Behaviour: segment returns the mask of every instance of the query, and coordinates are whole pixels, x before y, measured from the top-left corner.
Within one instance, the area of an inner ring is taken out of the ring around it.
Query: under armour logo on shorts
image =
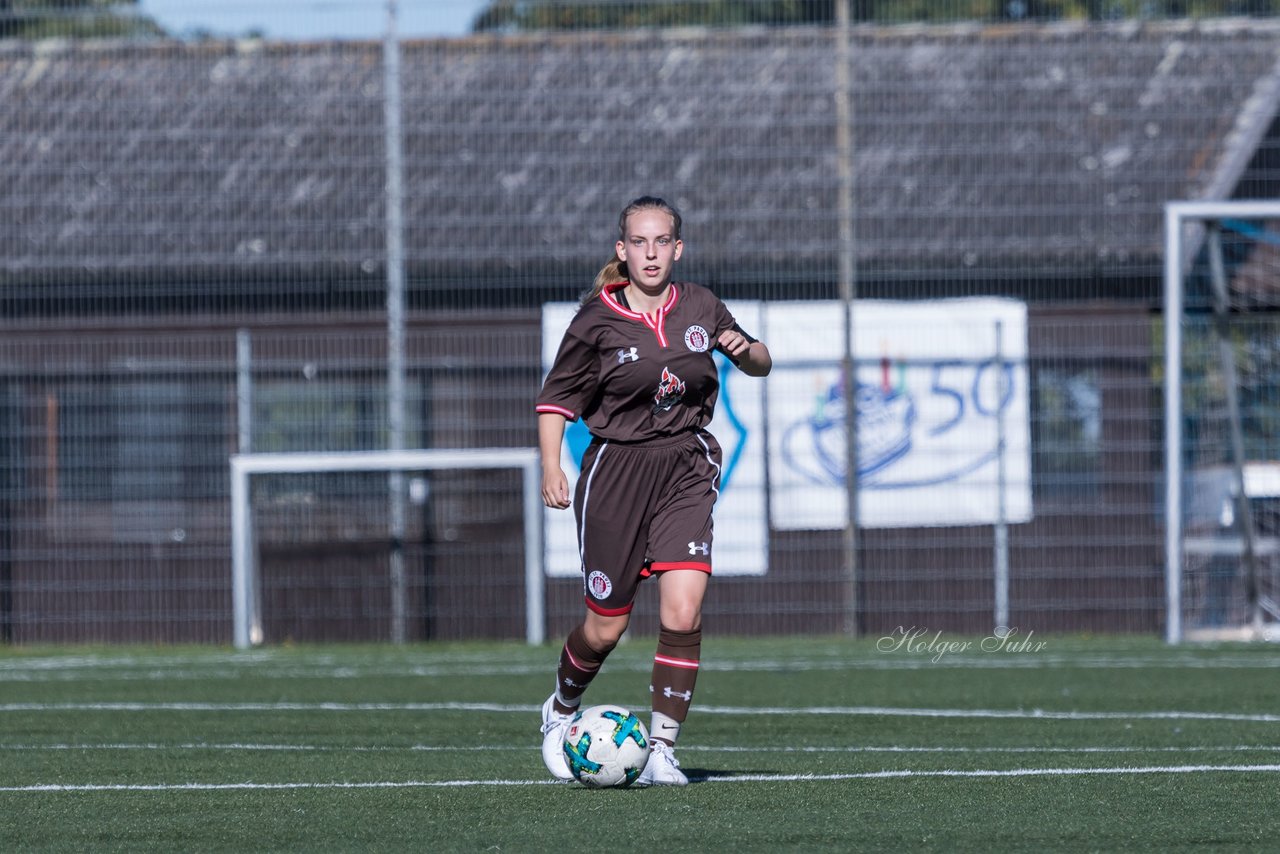
[[[691,555],[701,554],[704,555],[709,555],[709,543],[706,542],[698,543],[690,541],[688,545],[689,553]]]
[[[628,361],[634,362],[639,360],[638,359],[637,347],[632,346],[628,349],[619,349],[617,352],[618,364],[622,364]]]

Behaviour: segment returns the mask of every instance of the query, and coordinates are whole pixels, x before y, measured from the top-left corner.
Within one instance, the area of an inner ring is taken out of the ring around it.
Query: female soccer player
[[[721,300],[701,285],[672,281],[673,266],[682,254],[681,215],[661,198],[636,198],[621,213],[614,258],[602,269],[567,330],[536,403],[543,474],[542,495],[546,506],[563,510],[571,504],[560,456],[566,421],[582,418],[592,434],[573,496],[586,604],[584,621],[570,632],[560,656],[555,690],[542,709],[543,760],[555,778],[573,779],[562,751],[564,733],[587,688],[627,627],[638,585],[643,578],[658,576],[660,629],[652,673],[651,756],[636,785],[686,785],[672,750],[691,702],[700,660],[701,608],[712,566],[712,509],[720,488],[721,448],[705,427],[711,421],[720,386],[712,351],[718,348],[747,375],[766,376],[773,365],[767,347],[742,330]]]

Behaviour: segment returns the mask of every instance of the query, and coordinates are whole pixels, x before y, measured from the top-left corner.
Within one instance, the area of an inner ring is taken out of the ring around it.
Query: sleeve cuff
[[[563,416],[570,421],[577,421],[577,414],[569,409],[551,404],[540,404],[536,406],[536,412],[541,413],[558,414]]]

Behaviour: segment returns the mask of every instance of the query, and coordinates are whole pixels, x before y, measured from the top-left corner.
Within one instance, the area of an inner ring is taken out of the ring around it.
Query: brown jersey
[[[711,421],[719,389],[718,373],[712,354],[720,334],[734,327],[735,320],[721,300],[705,287],[689,283],[672,283],[669,298],[654,317],[631,310],[620,298],[625,281],[608,285],[599,296],[581,307],[571,322],[535,405],[538,412],[559,413],[571,421],[582,418],[593,435],[615,441],[642,441],[704,427]]]

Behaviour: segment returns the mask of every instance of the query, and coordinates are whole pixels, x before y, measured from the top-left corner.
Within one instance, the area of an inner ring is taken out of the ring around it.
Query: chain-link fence
[[[484,32],[446,35],[414,31],[414,15],[464,3],[326,3],[376,21],[374,36],[306,38],[272,13],[257,38],[224,38],[234,23],[171,32],[143,6],[27,14],[36,4],[0,4],[0,335],[0,631],[9,642],[115,640],[227,642],[232,631],[228,459],[232,453],[535,446],[534,400],[558,326],[612,249],[618,212],[634,195],[661,194],[684,213],[686,250],[676,277],[710,285],[772,350],[776,368],[766,382],[726,374],[716,431],[732,464],[716,517],[716,571],[706,615],[717,632],[987,631],[1000,622],[1029,631],[1158,631],[1164,621],[1160,309],[1163,205],[1167,200],[1274,196],[1280,26],[1259,3],[1250,17],[1202,17],[1206,10],[1121,4],[925,4],[949,11],[912,24],[907,3],[487,3],[471,18]],[[265,639],[383,639],[401,617],[409,639],[525,635],[519,473],[459,472],[266,476],[256,481],[252,497]],[[580,614],[582,593],[562,514],[547,513],[547,621],[556,635]],[[842,358],[857,362],[857,513],[848,510]],[[639,624],[654,620],[653,591],[641,591]]]

